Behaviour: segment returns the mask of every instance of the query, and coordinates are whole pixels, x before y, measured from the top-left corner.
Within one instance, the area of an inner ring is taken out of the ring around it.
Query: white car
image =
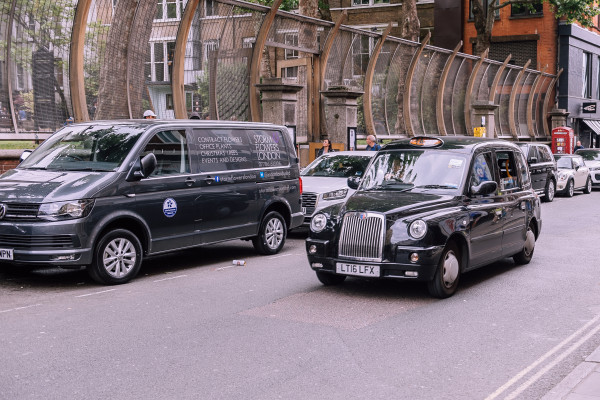
[[[574,190],[583,190],[584,193],[589,194],[592,190],[592,181],[590,175],[589,169],[585,164],[581,155],[575,154],[555,154],[554,157],[557,162],[558,173],[557,194],[563,194],[572,198]]]
[[[576,151],[575,154],[582,156],[585,164],[590,170],[590,174],[592,182],[592,187],[596,188],[600,188],[600,149],[594,149],[581,149]]]
[[[312,216],[316,211],[324,207],[343,201],[352,194],[356,190],[348,188],[347,181],[349,177],[360,177],[376,152],[372,151],[343,151],[327,153],[317,158],[305,168],[301,171],[301,176],[303,188],[302,199],[302,207],[304,214],[304,225],[308,226]]]

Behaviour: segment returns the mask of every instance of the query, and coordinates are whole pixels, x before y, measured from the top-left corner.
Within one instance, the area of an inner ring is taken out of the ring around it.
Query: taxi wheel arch
[[[87,267],[87,271],[92,279],[99,283],[112,285],[127,283],[137,275],[141,266],[143,255],[143,246],[138,236],[129,230],[121,228],[115,228],[113,229],[105,229],[99,238],[94,248],[93,260],[91,265]]]
[[[452,240],[446,244],[432,280],[428,282],[428,289],[431,296],[442,299],[452,296],[456,292],[461,274],[464,268],[464,249],[456,241]]]
[[[526,234],[525,242],[522,250],[518,253],[512,256],[515,264],[519,265],[523,265],[528,264],[531,260],[533,256],[535,248],[536,241],[538,236],[537,227],[537,223],[532,219],[528,227]]]

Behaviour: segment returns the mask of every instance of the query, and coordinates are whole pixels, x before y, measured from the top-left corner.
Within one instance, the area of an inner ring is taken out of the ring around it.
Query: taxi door
[[[503,216],[502,197],[494,193],[487,195],[471,195],[471,187],[476,186],[485,181],[497,181],[496,170],[494,166],[494,160],[491,150],[474,155],[470,173],[467,201],[467,208],[469,216],[470,263],[470,267],[474,268],[486,264],[501,253]]]

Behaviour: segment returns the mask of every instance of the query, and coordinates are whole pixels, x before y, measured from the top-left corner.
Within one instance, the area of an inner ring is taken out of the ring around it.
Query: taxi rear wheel
[[[526,239],[522,250],[518,253],[513,256],[513,260],[514,260],[516,264],[521,265],[528,264],[531,260],[534,252],[536,241],[535,234],[531,226],[529,226],[526,233]]]
[[[87,269],[89,274],[96,282],[109,285],[126,283],[136,276],[140,269],[142,261],[142,246],[138,238],[133,233],[128,230],[122,229],[116,229],[106,233],[100,239],[95,249],[93,263]]]
[[[278,253],[282,248],[286,240],[287,228],[284,218],[277,211],[270,211],[263,219],[260,225],[258,235],[251,240],[255,249],[259,254],[268,255],[272,255]]]
[[[458,286],[461,270],[461,259],[460,252],[456,244],[451,242],[445,248],[432,281],[428,282],[428,289],[431,296],[439,298],[446,298],[452,296],[456,291]]]
[[[346,278],[346,276],[344,275],[337,275],[324,272],[320,271],[315,271],[318,279],[324,285],[329,286],[341,284]]]
[[[586,183],[586,185],[582,193],[589,194],[592,192],[592,181],[590,177],[588,177]]]

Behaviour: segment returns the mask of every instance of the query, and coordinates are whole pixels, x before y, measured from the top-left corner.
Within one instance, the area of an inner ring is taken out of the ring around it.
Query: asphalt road
[[[597,245],[600,241],[600,192],[542,204],[543,226],[531,264],[518,267],[509,259],[464,275],[457,294],[445,301],[429,298],[425,285],[392,281],[367,281],[349,277],[341,287],[323,287],[308,266],[304,249],[305,232],[292,232],[282,254],[267,257],[255,255],[250,243],[238,241],[146,260],[140,276],[129,284],[118,286],[98,286],[82,271],[36,271],[28,273],[0,272],[0,399],[427,399],[534,399],[542,397],[600,344],[600,277]],[[232,259],[246,259],[246,266],[232,266]]]

